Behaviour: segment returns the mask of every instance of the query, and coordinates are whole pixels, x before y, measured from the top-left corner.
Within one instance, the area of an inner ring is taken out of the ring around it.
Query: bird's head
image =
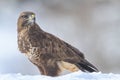
[[[35,13],[28,11],[24,12],[23,11],[20,15],[18,19],[18,23],[16,24],[18,24],[18,28],[21,29],[31,26],[35,24]]]

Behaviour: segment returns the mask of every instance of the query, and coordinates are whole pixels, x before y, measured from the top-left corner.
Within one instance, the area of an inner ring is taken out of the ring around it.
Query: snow
[[[19,73],[17,74],[1,74],[0,76],[0,80],[120,80],[120,74],[115,74],[111,73],[107,74],[99,72],[97,73],[93,72],[95,73],[89,73],[79,72],[76,72],[69,74],[57,77],[53,77],[40,75],[23,75]]]

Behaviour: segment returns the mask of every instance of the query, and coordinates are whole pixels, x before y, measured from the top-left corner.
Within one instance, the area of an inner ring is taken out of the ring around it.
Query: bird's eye
[[[25,18],[28,18],[28,16],[26,15],[24,15],[20,17],[27,19]]]

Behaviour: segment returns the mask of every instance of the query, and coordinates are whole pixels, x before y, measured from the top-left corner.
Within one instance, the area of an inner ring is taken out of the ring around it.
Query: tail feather
[[[84,59],[82,62],[78,63],[77,64],[77,65],[81,70],[85,72],[85,71],[92,72],[98,72],[98,69],[86,60]]]

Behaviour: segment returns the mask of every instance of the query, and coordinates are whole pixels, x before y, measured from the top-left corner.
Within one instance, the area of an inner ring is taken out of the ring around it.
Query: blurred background
[[[41,27],[44,30],[55,35],[79,49],[80,51],[84,53],[87,59],[88,60],[96,66],[101,72],[108,73],[112,72],[113,73],[120,73],[120,0],[0,0],[0,73],[12,73],[33,74],[39,74],[38,70],[33,64],[29,62],[26,56],[18,51],[17,42],[17,20],[20,13],[24,11],[32,11],[36,13],[37,21],[37,22]]]

